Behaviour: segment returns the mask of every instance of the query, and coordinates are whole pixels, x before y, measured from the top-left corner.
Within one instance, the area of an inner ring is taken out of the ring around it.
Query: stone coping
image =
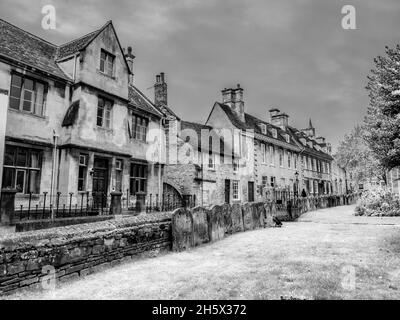
[[[20,248],[32,247],[50,245],[58,245],[67,242],[91,238],[113,233],[116,231],[134,227],[151,223],[163,222],[171,220],[172,213],[171,212],[143,214],[136,216],[115,218],[111,220],[59,227],[41,230],[31,231],[0,236],[0,250],[5,249],[9,249],[14,250]]]

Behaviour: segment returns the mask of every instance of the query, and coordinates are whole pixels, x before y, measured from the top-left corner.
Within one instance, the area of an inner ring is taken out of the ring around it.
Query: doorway
[[[95,157],[94,161],[93,172],[93,204],[94,208],[102,208],[106,207],[107,203],[108,179],[109,162],[108,159],[100,158]]]
[[[250,202],[254,202],[254,182],[248,182],[248,201]]]
[[[228,179],[226,179],[225,182],[225,194],[224,192],[225,198],[225,203],[230,204],[230,187],[231,181]]]

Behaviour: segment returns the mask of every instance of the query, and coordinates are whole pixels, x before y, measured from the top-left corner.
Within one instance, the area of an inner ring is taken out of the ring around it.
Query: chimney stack
[[[130,45],[128,48],[128,53],[125,53],[125,49],[124,51],[125,57],[128,64],[130,70],[129,79],[129,85],[131,85],[133,84],[134,68],[133,59],[134,61],[135,57],[132,52],[132,48]]]
[[[272,124],[279,127],[283,130],[286,130],[289,120],[288,122],[289,117],[286,113],[282,113],[277,109],[271,109],[270,112],[270,120],[271,124]]]
[[[154,86],[154,95],[155,93],[154,103],[158,106],[163,105],[167,106],[168,102],[167,97],[167,84],[165,80],[165,76],[164,72],[162,72],[158,75],[156,75],[156,82]]]
[[[237,88],[233,89],[234,88],[226,89],[222,90],[222,96],[223,100],[222,102],[230,107],[233,112],[238,118],[240,121],[245,122],[244,102],[243,99],[243,88],[241,88],[240,84],[237,84]]]

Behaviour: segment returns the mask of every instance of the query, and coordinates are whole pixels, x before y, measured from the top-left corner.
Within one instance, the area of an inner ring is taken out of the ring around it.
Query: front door
[[[102,208],[106,207],[107,203],[108,176],[108,160],[101,158],[94,158],[93,175],[93,204],[94,208]]]
[[[225,203],[229,204],[230,202],[230,180],[226,179],[225,182]]]
[[[254,202],[254,182],[248,182],[248,201],[250,202]]]

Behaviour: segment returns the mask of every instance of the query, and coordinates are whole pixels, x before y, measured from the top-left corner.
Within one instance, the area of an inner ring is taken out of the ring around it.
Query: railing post
[[[70,192],[69,195],[70,195],[69,208],[69,216],[71,216],[72,204],[72,200],[73,192]]]
[[[45,215],[45,210],[46,200],[48,192],[43,192],[44,196],[43,209],[43,219]]]
[[[60,200],[61,192],[57,192],[57,198],[56,207],[57,205],[56,210],[56,217],[58,216],[59,212],[59,204]]]

